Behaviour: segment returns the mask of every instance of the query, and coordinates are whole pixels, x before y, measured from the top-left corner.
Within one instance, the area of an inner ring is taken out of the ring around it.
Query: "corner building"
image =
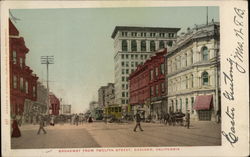
[[[115,76],[115,104],[121,104],[123,108],[128,108],[129,100],[129,87],[128,80],[129,76],[136,68],[139,64],[143,64],[146,60],[150,58],[155,51],[159,49],[172,47],[171,46],[176,42],[177,32],[181,29],[177,28],[171,28],[149,27],[138,27],[120,26],[116,26],[111,36],[114,40],[114,46],[115,54],[114,52]]]
[[[168,112],[175,112],[181,109],[184,114],[188,110],[190,110],[191,118],[195,120],[215,120],[216,114],[220,109],[220,55],[219,51],[220,39],[219,31],[220,27],[219,23],[213,22],[206,25],[197,26],[192,29],[188,29],[186,33],[177,38],[177,42],[168,52],[166,56],[167,72],[166,74],[168,86]]]

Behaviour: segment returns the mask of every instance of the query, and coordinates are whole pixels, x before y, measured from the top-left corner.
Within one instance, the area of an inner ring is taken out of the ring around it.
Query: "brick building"
[[[60,102],[58,98],[52,93],[49,94],[50,102],[50,114],[55,115],[59,115],[60,107]]]
[[[165,92],[165,67],[164,63],[165,61],[164,56],[167,52],[167,49],[162,49],[158,51],[152,56],[152,57],[143,64],[140,64],[135,71],[131,74],[129,78],[130,88],[130,104],[132,105],[132,109],[135,113],[136,108],[141,107],[146,111],[145,116],[147,116],[150,114],[155,117],[159,117],[162,112],[166,112],[166,107],[164,106],[168,103],[166,103]]]
[[[10,102],[11,114],[12,116],[17,115],[23,115],[24,109],[24,103],[26,99],[34,101],[36,101],[37,97],[37,82],[38,78],[35,74],[31,73],[33,72],[30,68],[30,67],[26,65],[25,60],[26,62],[26,55],[29,51],[29,49],[25,46],[25,42],[23,38],[19,36],[19,32],[17,29],[9,19],[9,50],[10,78]]]

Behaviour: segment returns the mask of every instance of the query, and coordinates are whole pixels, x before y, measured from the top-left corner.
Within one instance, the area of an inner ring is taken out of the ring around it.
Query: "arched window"
[[[204,48],[203,46],[201,50],[202,56],[203,61],[207,61],[209,56],[208,55],[208,49],[205,45]]]
[[[208,73],[207,72],[203,72],[201,78],[202,76],[202,85],[208,85],[209,80]]]
[[[150,51],[155,51],[155,42],[154,41],[150,41]]]
[[[193,75],[194,74],[191,74],[191,89],[193,86],[194,82],[193,78],[194,80]]]
[[[164,42],[165,41],[160,41],[159,46],[160,50],[161,49],[165,47]]]
[[[146,51],[146,42],[147,41],[143,40],[141,42],[141,51]]]
[[[13,86],[16,90],[17,86],[17,76],[14,75],[13,78]]]
[[[127,41],[126,40],[122,40],[122,51],[127,51],[128,47]]]
[[[132,40],[131,43],[131,50],[133,51],[137,51],[137,45],[136,40]]]

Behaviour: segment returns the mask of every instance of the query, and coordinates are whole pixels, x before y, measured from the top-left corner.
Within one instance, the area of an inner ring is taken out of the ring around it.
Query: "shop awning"
[[[209,110],[213,105],[213,100],[212,102],[213,95],[199,95],[201,96],[196,96],[196,98],[194,104],[194,109],[197,110]]]

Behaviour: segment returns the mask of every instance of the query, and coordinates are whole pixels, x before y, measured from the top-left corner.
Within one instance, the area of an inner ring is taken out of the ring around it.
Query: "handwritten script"
[[[233,53],[231,53],[230,57],[226,58],[226,60],[229,64],[229,71],[227,72],[223,72],[222,76],[225,84],[227,88],[223,91],[223,95],[226,99],[230,101],[234,101],[235,100],[235,96],[234,85],[235,85],[234,78],[234,73],[235,71],[242,74],[246,73],[246,71],[243,65],[244,61],[243,55],[244,53],[245,48],[244,37],[243,39],[244,34],[243,29],[244,25],[243,21],[245,16],[245,10],[240,9],[238,8],[234,8],[234,12],[235,14],[233,20],[234,24],[234,28],[233,29],[236,40],[235,46],[233,50]],[[231,145],[233,147],[235,146],[234,145],[239,139],[237,135],[235,118],[236,110],[234,107],[230,108],[231,107],[227,106],[227,111],[223,114],[226,114],[226,118],[229,118],[230,124],[230,130],[228,131],[223,131],[221,132],[222,134]]]

